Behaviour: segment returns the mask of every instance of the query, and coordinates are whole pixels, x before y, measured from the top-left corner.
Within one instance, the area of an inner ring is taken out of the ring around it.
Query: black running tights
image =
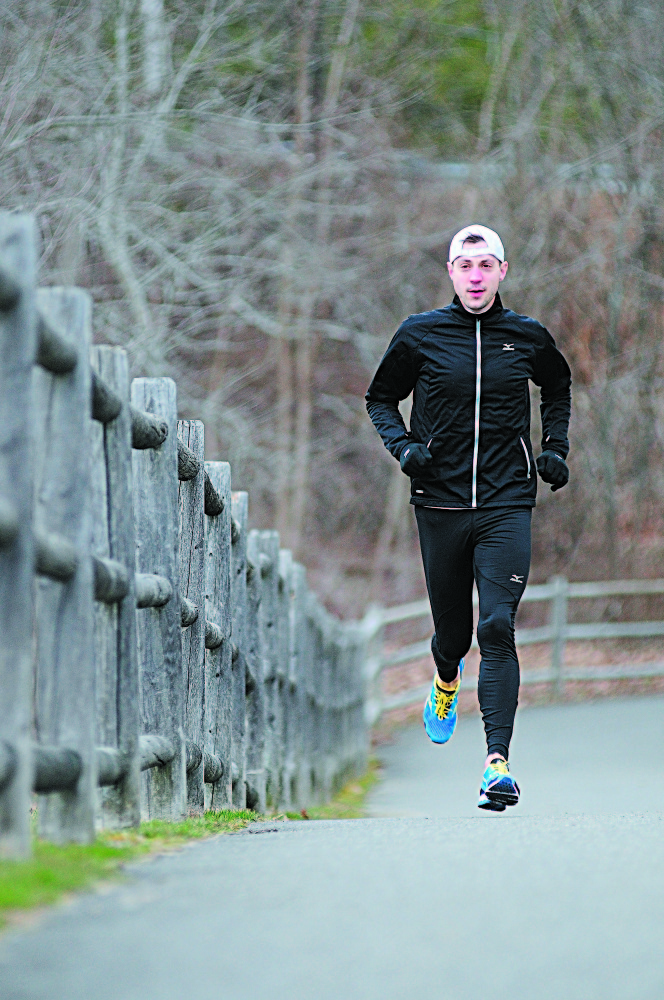
[[[472,637],[472,584],[476,581],[479,598],[478,642],[481,654],[478,694],[489,754],[499,753],[507,760],[518,699],[519,669],[514,637],[514,619],[528,578],[531,548],[531,510],[527,508],[445,509],[417,506],[416,515],[425,575],[435,626],[432,650],[439,676],[444,680],[453,680],[460,659],[469,651]]]

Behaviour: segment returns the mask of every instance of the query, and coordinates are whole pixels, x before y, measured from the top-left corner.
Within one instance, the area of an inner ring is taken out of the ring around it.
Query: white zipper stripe
[[[481,350],[480,321],[478,317],[476,321],[476,384],[475,417],[474,447],[473,454],[472,479],[472,499],[471,508],[477,508],[477,472],[480,422],[481,367]]]
[[[530,479],[531,473],[531,467],[530,460],[528,452],[527,447],[522,437],[520,437],[520,441],[524,451],[526,459],[527,465],[527,478]]]

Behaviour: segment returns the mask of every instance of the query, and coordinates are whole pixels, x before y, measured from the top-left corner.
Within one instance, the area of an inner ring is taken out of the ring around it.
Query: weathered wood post
[[[317,600],[312,591],[307,592],[307,614],[311,659],[308,683],[308,706],[310,741],[309,752],[312,801],[317,802],[322,800],[324,761],[323,755],[324,735],[323,729],[324,721],[324,692],[323,688],[325,679],[323,644],[323,637],[319,617]]]
[[[334,620],[332,629],[334,649],[333,665],[334,734],[332,748],[335,771],[334,783],[336,788],[340,787],[345,779],[349,774],[348,753],[347,717],[349,700],[347,659],[347,640],[343,623]]]
[[[262,559],[262,593],[259,621],[263,639],[265,709],[266,713],[265,745],[266,799],[268,805],[276,809],[280,799],[280,771],[282,724],[278,688],[279,633],[278,620],[279,548],[279,533],[272,530],[259,532],[257,543]]]
[[[185,691],[185,737],[201,750],[200,757],[187,775],[188,805],[190,812],[200,814],[204,811],[204,775],[205,717],[205,529],[204,496],[205,477],[204,464],[204,428],[201,421],[178,421],[178,438],[195,457],[195,475],[184,478],[180,469],[179,503],[180,515],[180,594],[196,608],[196,617],[182,632],[182,656]]]
[[[281,549],[279,555],[280,659],[280,683],[283,718],[283,750],[281,788],[281,809],[288,810],[293,809],[297,801],[296,774],[296,763],[298,732],[296,681],[294,670],[295,646],[292,581],[293,559],[290,550]]]
[[[368,764],[370,731],[366,722],[365,711],[365,664],[367,657],[367,634],[361,621],[354,622],[347,626],[350,630],[352,638],[352,671],[354,698],[352,710],[353,746],[354,750],[355,770],[358,775],[364,773]]]
[[[292,796],[299,806],[305,806],[311,798],[308,752],[309,740],[307,710],[307,687],[310,652],[308,642],[308,627],[306,615],[306,570],[300,563],[293,563],[291,579],[293,655],[291,664],[294,689],[293,704],[292,708],[295,719],[295,733],[293,747],[293,776],[295,787]]]
[[[276,617],[278,634],[278,651],[276,663],[276,677],[273,688],[275,723],[275,764],[277,772],[277,786],[279,790],[278,804],[281,809],[289,808],[289,791],[286,787],[286,762],[288,734],[287,730],[288,724],[287,714],[288,710],[287,683],[290,654],[290,604],[289,581],[286,575],[291,561],[291,553],[284,557],[284,550],[279,549],[278,558],[278,571]]]
[[[381,717],[383,700],[382,689],[382,661],[385,631],[385,627],[380,607],[371,604],[360,624],[363,635],[363,644],[364,662],[363,669],[365,690],[364,699],[365,722],[368,730]]]
[[[348,773],[354,775],[362,773],[366,765],[366,755],[363,716],[363,696],[364,690],[362,666],[363,662],[360,625],[356,622],[342,623],[343,640],[342,644],[344,660],[344,689],[346,693],[344,704],[344,750],[345,766]]]
[[[184,730],[184,705],[179,588],[179,523],[177,435],[177,394],[175,382],[168,378],[140,379],[132,381],[131,393],[132,405],[166,422],[168,434],[159,448],[133,449],[134,515],[136,542],[136,572],[143,574],[158,574],[171,583],[171,598],[162,606],[150,606],[137,609],[137,630],[141,683],[141,730],[143,734],[158,734],[168,739],[174,751],[174,758],[162,766],[144,771],[141,777],[141,802],[143,817],[178,821],[186,815],[186,754]]]
[[[248,496],[246,492],[233,492],[231,510],[235,524],[232,540],[231,602],[233,611],[232,632],[233,651],[232,664],[233,692],[232,715],[232,754],[233,806],[241,809],[246,807],[246,676],[245,643],[247,590],[246,571]]]
[[[91,433],[90,407],[91,383],[89,356],[91,337],[91,297],[78,289],[42,289],[37,297],[40,322],[64,334],[69,348],[74,348],[71,367],[50,363],[50,371],[40,366],[34,370],[35,415],[35,531],[47,553],[54,544],[71,548],[71,573],[62,571],[66,568],[41,565],[49,560],[38,558],[35,617],[35,664],[36,670],[34,723],[38,743],[63,748],[78,755],[81,770],[73,786],[40,797],[38,811],[39,835],[56,842],[92,842],[95,832],[96,783],[95,722],[94,590],[92,554]]]
[[[218,782],[205,785],[206,807],[217,810],[232,808],[232,764],[231,755],[232,733],[232,652],[231,563],[231,468],[227,462],[205,462],[205,469],[213,486],[223,503],[223,510],[216,516],[206,520],[206,549],[205,572],[206,615],[221,628],[223,640],[215,649],[206,649],[206,725],[208,750],[218,756],[224,769]]]
[[[320,661],[317,687],[319,691],[320,703],[320,748],[319,759],[320,765],[319,792],[322,801],[327,801],[333,793],[334,762],[331,753],[334,725],[332,691],[332,678],[334,649],[330,632],[330,624],[324,608],[316,598],[318,625],[320,632]]]
[[[304,640],[306,647],[306,656],[304,664],[305,705],[304,742],[307,765],[305,802],[315,803],[317,799],[316,772],[317,766],[318,724],[316,697],[316,683],[318,667],[318,637],[311,611],[313,597],[307,586],[304,592],[303,616],[304,620]]]
[[[265,765],[266,723],[264,630],[262,626],[262,598],[265,587],[264,580],[269,561],[261,549],[261,532],[253,530],[248,533],[247,548],[247,619],[245,635],[246,663],[247,720],[246,743],[246,769],[247,807],[262,813],[266,808],[266,769]]]
[[[100,745],[118,749],[122,757],[122,776],[118,783],[100,791],[102,826],[109,827],[137,825],[140,821],[139,728],[139,681],[136,625],[135,560],[135,544],[132,487],[132,422],[129,401],[129,384],[126,352],[120,348],[97,346],[91,349],[92,368],[102,383],[93,381],[93,416],[95,420],[92,428],[93,548],[94,554],[117,561],[126,572],[126,585],[121,592],[123,596],[110,594],[105,602],[97,601],[95,608],[95,629],[97,704],[97,740]],[[110,390],[110,396],[106,396],[103,386]]]
[[[34,292],[36,269],[36,234],[34,221],[30,216],[0,213],[0,635],[0,757],[0,855],[26,856],[30,848],[29,811],[32,777],[30,752],[31,680],[34,552],[32,526],[32,421],[33,413],[32,370],[37,351],[37,319]]]
[[[334,620],[323,608],[326,623],[327,643],[327,655],[329,670],[327,700],[326,765],[327,787],[330,798],[337,790],[341,769],[341,720],[340,687],[339,682],[341,653],[338,637],[341,627],[339,622]]]
[[[335,627],[335,688],[336,722],[337,734],[335,748],[335,754],[337,762],[337,773],[336,780],[337,784],[342,784],[346,777],[351,774],[349,740],[349,711],[351,692],[349,688],[350,680],[348,660],[348,637],[343,623],[339,622]]]

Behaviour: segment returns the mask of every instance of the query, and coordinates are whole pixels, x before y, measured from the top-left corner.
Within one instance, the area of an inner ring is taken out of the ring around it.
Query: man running
[[[535,463],[539,475],[554,491],[568,484],[568,429],[571,406],[571,370],[548,331],[535,320],[504,308],[497,290],[508,271],[503,245],[495,231],[474,224],[458,232],[451,242],[447,268],[456,294],[451,305],[409,317],[403,322],[386,351],[366,396],[368,412],[385,445],[411,479],[411,502],[415,508],[425,575],[435,628],[431,646],[436,670],[423,716],[426,732],[433,743],[447,743],[456,728],[458,694],[466,655],[472,639],[472,585],[475,580],[479,597],[477,636],[481,654],[478,695],[488,744],[478,807],[499,812],[519,801],[519,787],[509,771],[509,748],[518,699],[519,669],[514,636],[515,615],[529,576],[531,509],[535,506],[537,486],[530,435],[530,379],[541,388],[542,452]],[[409,432],[406,428],[397,404],[414,392]]]

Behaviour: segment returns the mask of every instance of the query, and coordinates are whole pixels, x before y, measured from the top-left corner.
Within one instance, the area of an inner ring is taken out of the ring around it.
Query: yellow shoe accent
[[[442,687],[438,676],[434,677],[435,699],[435,705],[430,705],[438,719],[442,721],[447,717],[449,713],[460,686],[460,676],[453,688]]]
[[[510,775],[509,768],[508,764],[502,758],[493,759],[490,763],[492,769],[496,774],[501,776],[501,777]]]

